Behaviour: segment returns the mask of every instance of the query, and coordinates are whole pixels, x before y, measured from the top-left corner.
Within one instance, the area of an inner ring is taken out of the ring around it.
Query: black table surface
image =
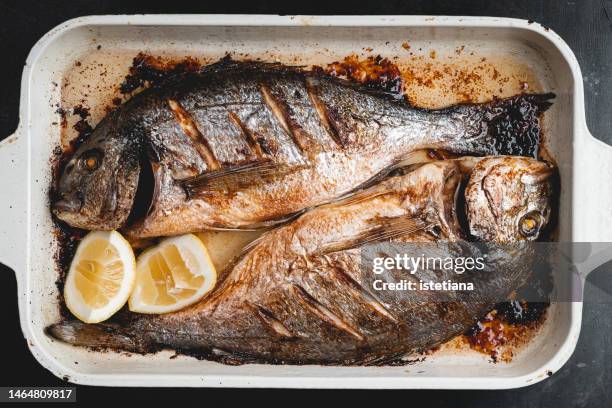
[[[0,70],[2,81],[0,104],[0,139],[11,134],[17,126],[21,71],[29,50],[40,37],[54,26],[72,17],[96,14],[187,13],[326,14],[482,15],[520,18],[533,20],[551,28],[565,39],[577,56],[584,77],[587,122],[592,135],[612,145],[612,0],[520,0],[380,1],[360,5],[355,2],[334,1],[322,6],[310,1],[304,2],[280,1],[214,2],[200,1],[187,4],[178,2],[84,1],[80,0],[64,1],[0,0],[0,50],[3,54]],[[113,389],[79,386],[77,392],[79,402],[122,400],[128,398],[137,401],[213,404],[247,396],[260,403],[292,404],[298,396],[302,401],[323,402],[333,394],[343,402],[418,404],[430,406],[520,407],[612,407],[612,306],[606,293],[612,293],[612,268],[610,264],[592,273],[588,280],[593,284],[587,288],[581,333],[576,351],[564,367],[545,381],[519,390],[493,391],[326,391],[290,390],[286,391],[268,390]],[[48,372],[34,360],[27,348],[19,326],[15,277],[10,269],[0,264],[0,313],[3,317],[1,336],[4,354],[0,370],[0,386],[52,386],[69,385]]]

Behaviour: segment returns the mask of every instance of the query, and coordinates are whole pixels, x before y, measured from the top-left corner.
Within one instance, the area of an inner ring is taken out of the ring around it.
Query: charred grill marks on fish
[[[207,167],[211,172],[217,170],[221,167],[212,150],[207,140],[198,129],[196,124],[185,109],[176,100],[169,99],[168,102],[169,107],[176,116],[177,121],[183,132],[185,134],[190,137],[194,146],[206,163]]]
[[[364,340],[364,336],[347,322],[326,307],[307,291],[305,288],[298,284],[291,284],[290,287],[294,298],[296,299],[317,318],[323,322],[339,330],[352,336],[360,342]]]
[[[277,319],[272,312],[262,306],[255,304],[250,304],[255,310],[258,316],[262,321],[266,325],[276,334],[284,338],[291,338],[295,337],[282,323],[282,322]]]
[[[228,114],[230,120],[234,122],[236,126],[240,129],[242,135],[245,141],[248,145],[250,149],[255,161],[262,161],[266,158],[267,154],[252,133],[241,120],[234,112],[230,111]]]
[[[260,90],[265,104],[277,120],[296,146],[302,151],[304,151],[306,141],[302,140],[302,135],[297,130],[289,119],[286,113],[287,107],[282,105],[281,101],[276,99],[267,85],[261,85]]]
[[[368,304],[379,314],[388,319],[395,324],[399,324],[399,321],[383,303],[380,299],[376,296],[368,289],[346,272],[342,266],[336,264],[330,269],[334,272],[337,279],[345,283],[347,288],[358,297],[364,300]],[[409,235],[409,231],[405,234]]]
[[[315,109],[321,124],[331,139],[342,149],[346,147],[347,141],[342,138],[334,122],[331,118],[326,107],[325,103],[321,100],[317,94],[317,89],[315,84],[313,84],[313,80],[306,78],[305,84],[305,88],[313,107]]]

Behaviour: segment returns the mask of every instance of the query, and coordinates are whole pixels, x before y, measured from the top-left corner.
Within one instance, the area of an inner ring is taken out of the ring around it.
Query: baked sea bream
[[[312,209],[291,222],[263,234],[221,273],[217,287],[196,304],[178,312],[161,315],[130,315],[127,322],[90,325],[77,321],[63,321],[47,328],[50,336],[74,345],[109,348],[144,353],[167,348],[229,363],[327,364],[334,365],[372,365],[398,363],[406,354],[427,350],[462,333],[527,280],[531,272],[529,243],[538,239],[550,221],[553,167],[529,157],[491,157],[479,159],[438,161],[408,170],[401,169],[376,184],[340,201]],[[430,255],[457,258],[464,255],[467,241],[487,242],[485,270],[457,272],[441,268],[423,268],[412,274],[392,269],[378,274],[364,266],[364,255],[372,245],[377,245],[376,256],[391,256],[398,244],[419,244]],[[441,292],[397,290],[376,290],[375,280],[386,282],[414,281],[472,283],[472,289]]]
[[[552,94],[526,94],[482,104],[463,104],[438,110],[414,108],[402,97],[314,72],[277,64],[232,61],[227,59],[198,71],[175,76],[142,92],[105,117],[67,163],[60,178],[53,213],[71,226],[91,230],[121,230],[134,238],[173,235],[209,229],[251,229],[277,224],[305,210],[342,197],[378,177],[413,151],[432,148],[464,155],[505,155],[536,156],[540,135],[539,115],[549,107]]]

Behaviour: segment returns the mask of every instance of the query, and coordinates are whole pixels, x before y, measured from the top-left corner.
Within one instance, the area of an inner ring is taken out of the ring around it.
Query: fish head
[[[139,150],[134,138],[119,135],[115,132],[111,122],[105,119],[76,151],[63,170],[57,187],[57,200],[52,203],[52,211],[61,220],[74,227],[92,230],[111,230],[119,228],[126,223],[133,205],[137,189],[140,170],[139,157]]]
[[[480,160],[473,167],[465,191],[466,213],[470,234],[479,240],[487,242],[508,243],[520,241],[536,241],[551,220],[551,202],[553,194],[553,176],[556,172],[555,168],[550,164],[530,158],[518,157],[492,157]]]

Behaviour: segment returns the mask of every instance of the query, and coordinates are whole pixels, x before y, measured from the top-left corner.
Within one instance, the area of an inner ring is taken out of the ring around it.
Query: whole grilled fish
[[[464,332],[526,280],[530,272],[523,246],[514,252],[503,249],[489,251],[485,270],[456,275],[453,271],[422,268],[414,276],[404,271],[391,270],[379,275],[363,267],[361,253],[372,243],[390,241],[397,243],[430,243],[430,253],[442,257],[465,255],[461,248],[467,237],[504,244],[536,240],[550,218],[551,175],[554,168],[533,159],[513,157],[496,157],[479,160],[474,166],[464,192],[466,225],[462,230],[459,213],[464,211],[455,203],[462,179],[459,163],[452,161],[430,163],[406,174],[391,177],[351,198],[311,210],[290,223],[267,232],[225,271],[218,286],[199,303],[179,312],[158,316],[142,315],[125,324],[112,323],[88,325],[75,321],[60,322],[47,329],[50,336],[75,345],[105,347],[141,352],[170,348],[230,363],[258,362],[304,364],[381,364],[395,362],[407,353],[426,350]],[[443,282],[449,280],[474,283],[473,291],[446,292],[439,300],[434,292],[375,290],[375,279],[396,283],[403,279]],[[386,251],[384,246],[374,252]]]
[[[123,228],[132,237],[149,237],[178,234],[213,228],[248,229],[274,224],[307,208],[331,201],[359,187],[413,151],[428,148],[437,148],[461,154],[535,156],[539,140],[539,114],[548,108],[551,95],[523,95],[482,104],[465,104],[439,110],[413,108],[402,98],[320,74],[275,64],[223,60],[198,72],[181,75],[144,91],[104,118],[67,164],[59,181],[58,200],[52,205],[55,216],[72,226],[86,229],[105,230]]]

